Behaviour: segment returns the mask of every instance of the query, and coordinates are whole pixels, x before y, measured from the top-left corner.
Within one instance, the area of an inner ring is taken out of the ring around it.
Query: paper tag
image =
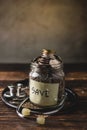
[[[40,82],[30,79],[30,92],[29,97],[30,95],[30,100],[31,102],[41,106],[45,106],[56,105],[58,101],[58,97],[59,83],[46,83]]]

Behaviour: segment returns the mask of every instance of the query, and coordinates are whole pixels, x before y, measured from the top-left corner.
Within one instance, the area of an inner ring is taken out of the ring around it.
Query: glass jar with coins
[[[63,63],[60,57],[56,55],[55,54],[52,50],[49,50],[43,49],[41,56],[38,57],[34,59],[31,63],[31,69],[29,75],[29,94],[30,102],[34,104],[39,106],[44,107],[52,106],[58,104],[62,101],[64,94],[65,86],[64,75],[65,77],[63,70]]]

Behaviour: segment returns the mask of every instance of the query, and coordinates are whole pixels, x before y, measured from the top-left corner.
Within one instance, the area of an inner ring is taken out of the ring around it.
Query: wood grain
[[[75,110],[69,113],[68,112],[65,114],[61,114],[57,113],[53,115],[46,118],[46,124],[43,126],[38,125],[35,118],[30,118],[29,120],[23,119],[22,119],[16,114],[16,110],[11,108],[7,106],[2,102],[1,97],[0,100],[0,130],[32,130],[30,129],[39,130],[58,130],[56,129],[63,130],[87,130],[87,72],[82,72],[78,71],[80,72],[68,72],[65,79],[66,79],[66,87],[69,88],[70,88],[78,94],[79,102]],[[1,71],[0,74],[0,98],[1,96],[2,90],[7,86],[5,85],[9,83],[7,82],[22,80],[28,77],[28,73],[27,73],[24,71]]]

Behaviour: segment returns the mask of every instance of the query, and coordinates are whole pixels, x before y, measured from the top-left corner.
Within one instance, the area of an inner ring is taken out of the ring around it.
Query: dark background
[[[41,50],[44,48],[55,50],[57,55],[60,55],[65,63],[87,63],[87,0],[0,0],[0,63],[26,63],[30,62],[33,58],[41,54]]]

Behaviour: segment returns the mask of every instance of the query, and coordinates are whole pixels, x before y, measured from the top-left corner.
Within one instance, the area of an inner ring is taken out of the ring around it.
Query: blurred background
[[[42,48],[51,49],[57,52],[56,53],[56,54],[61,56],[65,64],[66,63],[87,63],[87,1],[85,0],[0,0],[0,63],[28,63],[34,58],[41,54]]]

